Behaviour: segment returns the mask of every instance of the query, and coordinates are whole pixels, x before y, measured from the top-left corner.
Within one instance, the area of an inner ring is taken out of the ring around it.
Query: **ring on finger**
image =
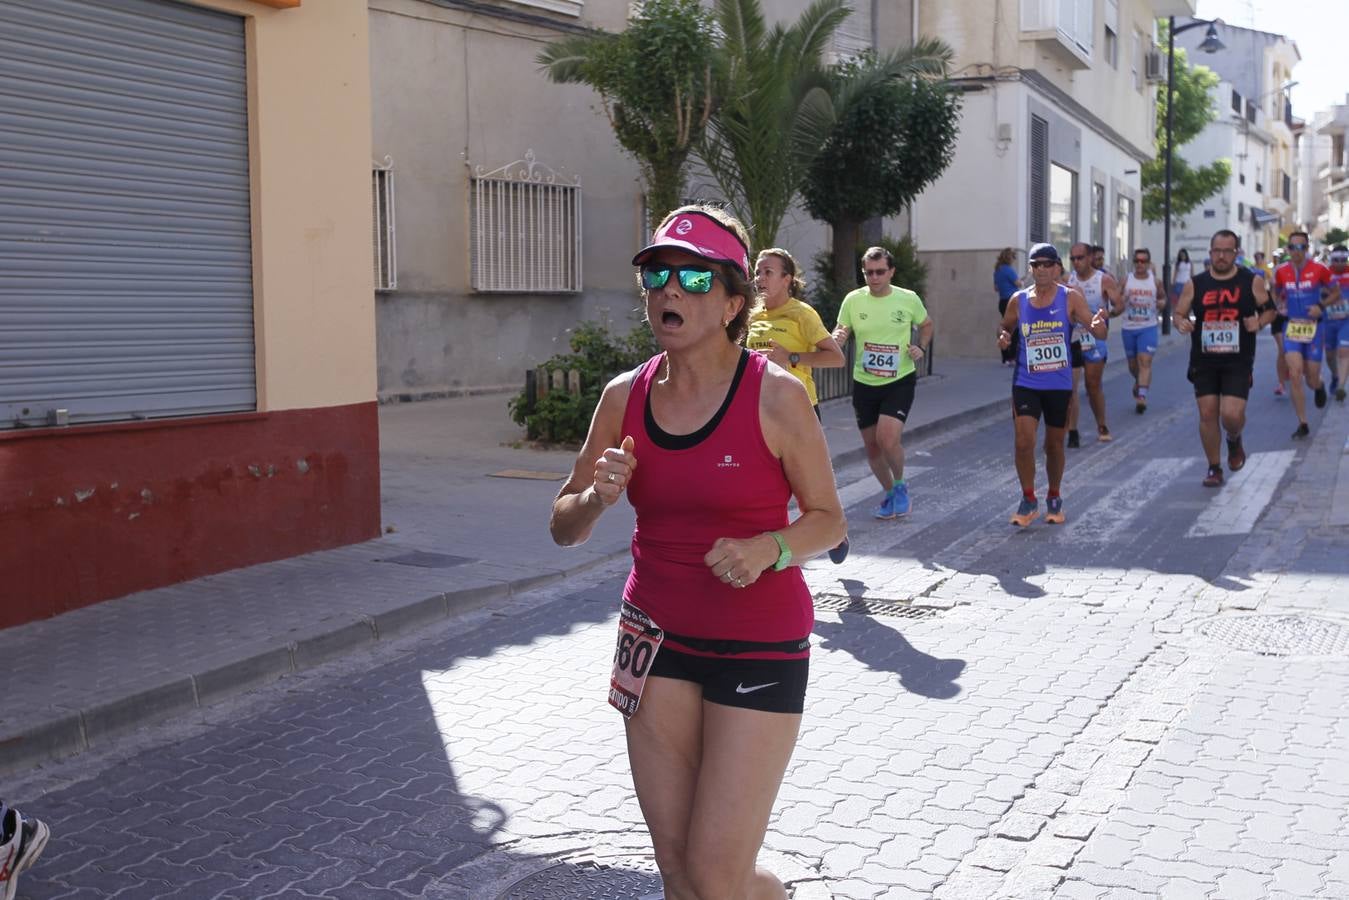
[[[607,474],[607,480],[612,483],[616,481],[615,475],[612,471]]]

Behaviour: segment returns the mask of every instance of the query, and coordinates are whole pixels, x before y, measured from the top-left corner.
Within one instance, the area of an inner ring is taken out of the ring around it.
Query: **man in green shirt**
[[[903,477],[904,458],[902,431],[913,402],[917,377],[915,362],[923,358],[933,336],[933,323],[917,293],[891,284],[895,269],[892,253],[880,247],[871,247],[863,254],[863,272],[868,286],[852,291],[844,298],[833,335],[840,345],[855,336],[853,405],[870,466],[885,493],[883,502],[872,511],[875,518],[888,519],[909,514],[911,503]]]

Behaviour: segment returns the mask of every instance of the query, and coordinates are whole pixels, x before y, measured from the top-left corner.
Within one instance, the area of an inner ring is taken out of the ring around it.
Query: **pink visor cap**
[[[749,278],[748,259],[748,250],[736,234],[712,217],[703,213],[691,211],[680,213],[662,225],[655,233],[651,242],[634,256],[632,265],[642,265],[658,248],[667,247],[683,250],[710,261],[734,266],[740,270],[742,277]]]

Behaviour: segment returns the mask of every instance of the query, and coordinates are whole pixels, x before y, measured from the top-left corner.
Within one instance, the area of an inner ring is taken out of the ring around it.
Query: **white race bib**
[[[1087,329],[1081,326],[1076,326],[1073,333],[1073,340],[1079,344],[1081,349],[1084,353],[1095,348],[1097,342],[1093,334]]]
[[[1130,304],[1126,309],[1126,322],[1130,324],[1143,325],[1155,323],[1156,318],[1155,304]]]
[[[1240,351],[1239,332],[1240,323],[1236,320],[1225,320],[1223,321],[1203,321],[1201,327],[1201,351],[1206,354],[1234,354]]]
[[[865,342],[863,346],[863,371],[870,375],[885,378],[895,378],[898,372],[900,348],[896,345],[878,344],[869,342]]]
[[[1069,357],[1067,345],[1060,333],[1051,333],[1028,337],[1025,342],[1027,366],[1029,373],[1042,373],[1060,370],[1069,366]]]
[[[645,613],[626,602],[622,605],[608,701],[628,719],[636,713],[652,663],[663,641],[664,633]]]
[[[1341,319],[1349,317],[1349,300],[1343,300],[1333,305],[1326,307],[1325,310],[1329,318],[1336,319]]]

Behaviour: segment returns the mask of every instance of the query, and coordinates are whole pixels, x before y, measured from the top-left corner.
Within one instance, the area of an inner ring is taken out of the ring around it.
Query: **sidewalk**
[[[0,773],[12,772],[109,742],[118,732],[182,714],[401,633],[420,628],[629,554],[632,508],[620,504],[602,518],[590,541],[581,548],[559,548],[546,532],[549,504],[574,460],[574,452],[515,447],[523,435],[506,414],[507,395],[495,394],[383,407],[380,413],[384,536],[374,541],[228,572],[120,598],[50,619],[0,631],[0,654],[7,662],[7,687],[0,715]],[[910,442],[995,412],[1008,402],[1010,375],[991,354],[987,360],[938,359],[935,375],[921,380],[905,439]],[[833,400],[821,407],[826,433],[837,468],[864,457],[848,400]],[[1127,377],[1117,332],[1113,334],[1107,378]],[[1184,347],[1174,334],[1162,352]]]

